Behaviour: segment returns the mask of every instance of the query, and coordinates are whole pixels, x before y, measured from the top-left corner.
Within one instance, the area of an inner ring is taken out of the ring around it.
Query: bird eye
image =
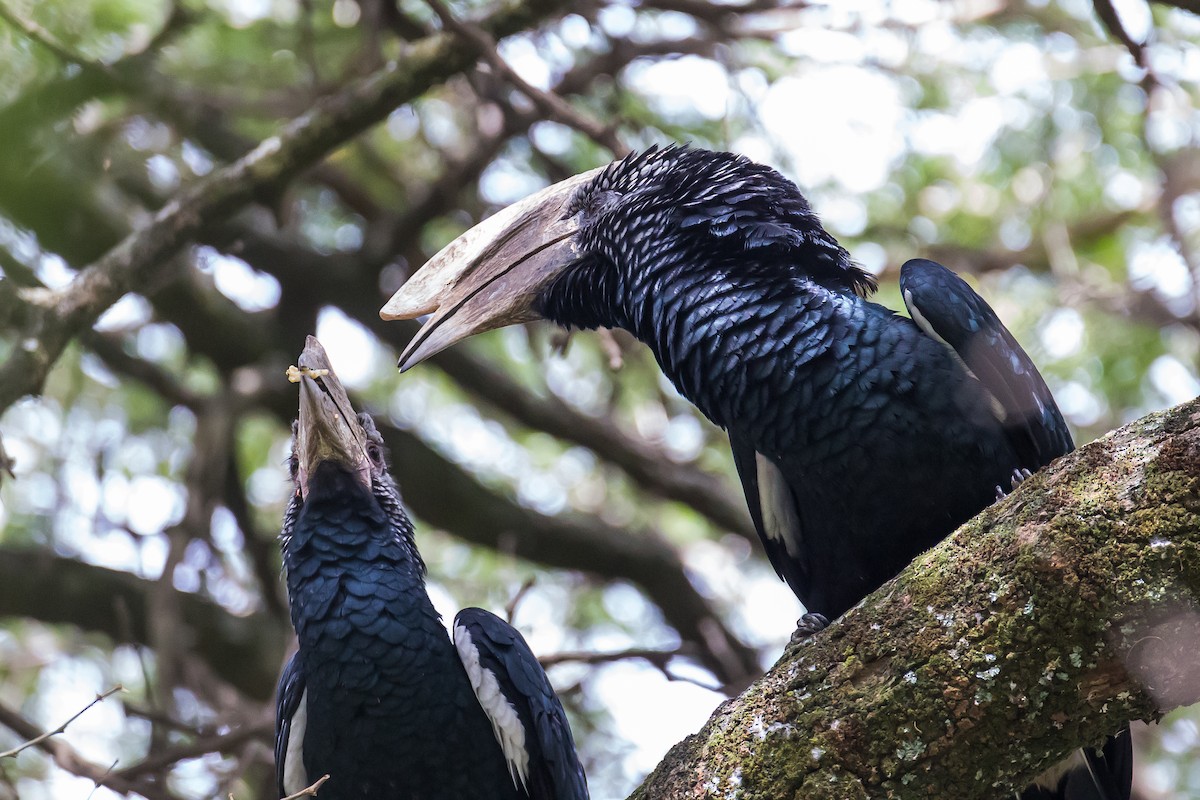
[[[590,191],[589,187],[583,187],[576,191],[569,201],[562,217],[561,220],[567,220],[573,218],[583,210],[589,199]]]
[[[591,201],[585,210],[592,216],[598,216],[606,212],[618,204],[621,198],[621,194],[615,191],[606,190],[595,193],[592,197]]]
[[[562,218],[564,220],[569,219],[578,215],[582,215],[581,222],[599,217],[616,205],[620,200],[622,195],[618,192],[610,190],[597,190],[593,187],[587,186],[577,191],[570,201]]]
[[[378,467],[382,466],[383,458],[382,448],[378,445],[374,443],[368,443],[366,449],[367,454],[371,461]]]

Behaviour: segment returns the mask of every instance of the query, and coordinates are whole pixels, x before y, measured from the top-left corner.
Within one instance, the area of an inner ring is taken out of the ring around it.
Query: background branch
[[[520,76],[503,58],[498,52],[495,40],[479,28],[459,21],[437,0],[426,0],[447,29],[459,36],[475,49],[496,72],[528,98],[546,114],[548,118],[574,128],[608,149],[614,158],[622,157],[630,151],[618,138],[613,131],[576,110],[556,94],[539,89]]]
[[[312,111],[286,124],[278,136],[269,138],[244,157],[187,188],[155,215],[150,225],[124,239],[99,260],[82,270],[69,287],[59,292],[31,294],[26,297],[41,310],[38,321],[23,333],[37,344],[15,349],[0,368],[0,411],[27,394],[39,392],[46,375],[73,336],[92,322],[135,284],[152,279],[155,269],[204,226],[223,219],[250,201],[278,193],[293,176],[325,155],[330,149],[379,121],[394,108],[468,65],[467,55],[452,36],[441,35],[428,38],[412,46],[404,63],[391,66],[332,95],[318,100]],[[549,0],[516,4],[494,14],[484,25],[502,36],[522,28],[556,9]]]
[[[47,753],[59,767],[73,774],[91,781],[98,786],[104,786],[120,794],[136,794],[151,800],[171,800],[175,796],[166,789],[144,782],[130,781],[114,773],[111,767],[103,767],[84,758],[70,745],[60,739],[44,738],[37,742],[37,747]],[[22,737],[33,739],[42,735],[36,726],[16,711],[0,703],[0,724],[10,729]]]
[[[153,593],[151,582],[132,574],[87,564],[45,551],[0,547],[0,617],[27,617],[49,623],[72,624],[87,630],[103,633],[115,641],[130,641],[145,645],[150,644],[147,602]],[[188,649],[206,662],[213,671],[250,697],[266,701],[274,690],[287,640],[285,633],[273,618],[261,613],[238,617],[199,596],[179,593],[179,609],[189,637]],[[122,630],[121,617],[129,619],[129,630]]]
[[[0,753],[0,758],[13,757],[28,748],[42,745],[49,738],[65,732],[67,727],[91,708],[113,694],[124,691],[124,687],[118,684],[102,693],[89,703],[85,707],[54,729],[38,735],[18,746]]]
[[[1043,369],[1080,441],[1197,392],[1197,160],[1190,145],[1196,90],[1186,71],[1191,25],[1184,11],[1159,6],[1139,56],[1153,78],[1130,64],[1131,16],[1118,29],[1054,4],[978,4],[940,11],[936,20],[772,0],[657,0],[635,4],[541,2],[531,13],[491,0],[441,22],[428,5],[382,1],[255,5],[256,10],[109,0],[85,14],[65,0],[1,0],[28,24],[0,21],[6,80],[0,88],[0,457],[17,460],[0,490],[0,638],[5,654],[0,700],[49,708],[64,673],[131,687],[125,722],[113,734],[143,759],[111,771],[164,797],[182,776],[201,776],[211,796],[274,797],[270,750],[256,734],[290,637],[274,535],[288,490],[283,462],[295,398],[280,373],[314,328],[349,366],[360,360],[355,399],[383,422],[420,529],[444,529],[423,538],[432,578],[459,601],[497,609],[530,577],[516,620],[549,652],[597,796],[620,796],[641,777],[650,744],[626,741],[642,693],[665,705],[654,728],[696,729],[686,715],[708,702],[684,681],[734,690],[758,674],[763,655],[782,645],[798,607],[763,562],[721,433],[691,412],[636,343],[580,334],[565,357],[550,357],[544,329],[471,341],[398,381],[389,361],[413,329],[378,321],[381,300],[446,240],[524,192],[607,161],[618,129],[636,147],[673,140],[744,152],[791,175],[853,254],[873,266],[928,255],[963,271],[988,272],[981,289]],[[1137,734],[1145,800],[1200,793],[1194,711]],[[22,781],[65,778],[29,751],[0,774],[0,797]],[[128,260],[97,284],[88,275],[123,252]],[[86,719],[61,738],[85,752]],[[882,303],[898,307],[893,273],[883,275]],[[493,460],[470,438],[482,430],[496,447]],[[828,748],[821,730],[802,726],[811,747]],[[97,315],[125,289],[131,290],[101,325]],[[513,467],[535,464],[546,486]],[[211,746],[220,756],[178,761]]]

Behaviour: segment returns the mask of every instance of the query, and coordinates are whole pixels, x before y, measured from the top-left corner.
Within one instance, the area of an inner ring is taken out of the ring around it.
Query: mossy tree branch
[[[1129,719],[1156,720],[1171,710],[1200,700],[1200,665],[1194,653],[1200,624],[1200,399],[1137,421],[1055,462],[926,554],[820,635],[790,647],[771,671],[738,698],[720,706],[701,731],[677,745],[634,794],[634,798],[719,797],[758,798],[994,798],[1018,787],[1081,744],[1098,744]]]

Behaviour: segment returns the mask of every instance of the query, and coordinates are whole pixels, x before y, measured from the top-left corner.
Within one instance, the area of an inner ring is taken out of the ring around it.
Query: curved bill
[[[295,451],[298,458],[298,483],[303,496],[307,496],[309,479],[322,462],[334,462],[358,476],[365,486],[370,487],[370,462],[366,452],[366,434],[351,405],[345,390],[331,367],[327,354],[316,337],[310,335],[298,360],[298,370],[289,372],[299,384],[299,412],[296,433]]]
[[[404,351],[397,366],[403,371],[458,341],[477,333],[539,318],[531,307],[540,289],[575,259],[574,236],[578,229],[578,220],[562,218],[576,189],[592,180],[602,171],[601,167],[564,180],[504,209],[459,236],[420,268],[381,309],[380,315],[384,320],[409,319],[433,313]]]

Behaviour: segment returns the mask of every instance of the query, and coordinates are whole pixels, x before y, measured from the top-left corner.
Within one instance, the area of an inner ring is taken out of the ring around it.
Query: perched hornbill
[[[310,336],[296,368],[288,375],[300,383],[300,404],[290,465],[295,491],[286,512],[281,538],[292,619],[300,647],[285,668],[279,684],[276,727],[277,788],[281,796],[295,793],[326,773],[331,777],[319,790],[321,800],[455,800],[463,798],[558,800],[583,800],[589,796],[565,713],[545,674],[521,635],[498,617],[475,607],[456,615],[452,643],[424,587],[425,566],[415,545],[413,528],[385,464],[381,439],[369,415],[356,415],[319,342]]]
[[[810,612],[800,626],[809,632],[837,617],[1028,474],[1074,447],[1067,426],[1035,366],[985,302],[950,271],[930,261],[914,260],[902,267],[900,283],[912,320],[865,299],[876,285],[826,230],[796,186],[775,171],[732,154],[669,146],[649,149],[550,187],[482,222],[434,257],[380,311],[385,320],[434,314],[406,349],[399,366],[407,368],[470,334],[541,317],[571,328],[622,327],[650,347],[665,374],[710,420],[727,431],[753,520],[772,564]],[[1129,791],[1129,737],[1124,731],[1104,759],[1094,752],[1048,796],[1125,798]],[[1072,795],[1072,780],[1093,794]]]

